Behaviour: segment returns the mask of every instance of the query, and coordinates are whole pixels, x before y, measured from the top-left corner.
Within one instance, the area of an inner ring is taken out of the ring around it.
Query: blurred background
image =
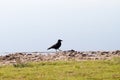
[[[63,50],[68,50],[73,49],[78,51],[101,50],[115,50],[120,49],[120,1],[118,0],[1,0],[0,3],[0,52],[30,52],[37,51],[46,52],[48,47],[49,47],[55,43],[56,43],[58,39],[62,39],[63,40],[61,48]],[[55,50],[51,50],[49,51],[53,51]]]

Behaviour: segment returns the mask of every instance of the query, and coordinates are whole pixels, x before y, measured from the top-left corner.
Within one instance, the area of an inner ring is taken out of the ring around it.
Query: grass
[[[100,61],[78,61],[80,62],[74,61],[64,61],[44,62],[30,63],[22,64],[24,63],[14,65],[2,66],[0,68],[0,80],[120,80],[120,58],[113,58],[113,60],[105,61],[106,60]]]

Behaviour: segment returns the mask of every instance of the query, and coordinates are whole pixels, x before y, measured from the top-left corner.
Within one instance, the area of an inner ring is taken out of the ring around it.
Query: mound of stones
[[[48,61],[60,61],[58,60],[66,61],[73,60],[77,61],[88,60],[108,60],[112,58],[113,57],[119,56],[120,58],[120,50],[112,51],[85,51],[85,52],[83,51],[81,52],[73,50],[69,50],[67,51],[59,51],[61,52],[52,53],[44,54],[40,52],[36,52],[26,53],[25,52],[19,53],[12,53],[4,56],[0,56],[0,65],[4,65],[13,64],[20,63],[33,62]]]

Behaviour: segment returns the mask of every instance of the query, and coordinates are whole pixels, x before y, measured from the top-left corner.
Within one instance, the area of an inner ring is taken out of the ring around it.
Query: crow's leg
[[[57,54],[57,50],[56,48],[56,52]]]
[[[61,51],[63,50],[59,49],[57,50]]]

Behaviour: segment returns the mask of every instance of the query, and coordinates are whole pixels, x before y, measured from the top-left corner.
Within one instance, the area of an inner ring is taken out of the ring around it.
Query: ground
[[[105,60],[85,61],[53,61],[47,62],[49,61],[39,62],[34,62],[22,64],[10,65],[1,66],[0,69],[0,80],[120,80],[120,58],[114,58],[111,60]]]

